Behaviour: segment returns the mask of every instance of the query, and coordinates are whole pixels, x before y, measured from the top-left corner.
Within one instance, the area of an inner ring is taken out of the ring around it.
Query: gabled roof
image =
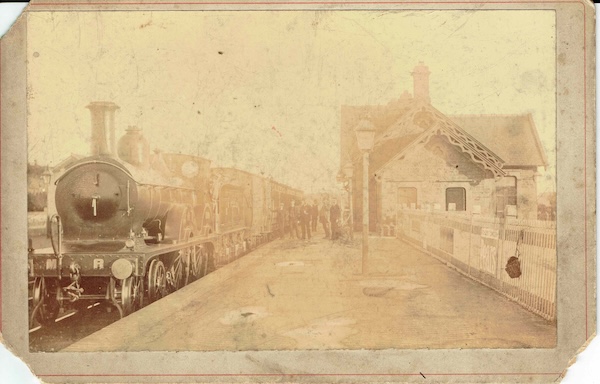
[[[400,121],[394,124],[377,139],[373,152],[379,152],[388,142],[402,138],[408,139],[402,147],[398,147],[396,151],[390,151],[382,163],[373,165],[375,172],[392,161],[403,156],[409,150],[427,143],[433,135],[444,135],[450,143],[458,148],[469,156],[473,162],[490,171],[496,176],[504,176],[503,165],[503,160],[439,111],[427,103],[418,107],[401,117]],[[410,129],[411,134],[401,136]]]
[[[521,115],[467,115],[449,116],[449,118],[479,141],[483,143],[505,161],[505,166],[547,166],[548,162],[542,146],[531,113]]]
[[[371,170],[375,173],[388,163],[391,160],[405,149],[418,138],[421,134],[412,134],[405,136],[392,138],[381,143],[371,152],[369,165]]]
[[[474,162],[491,171],[497,176],[505,175],[504,167],[526,167],[547,165],[547,161],[531,115],[468,115],[448,117],[426,102],[416,100],[407,95],[391,102],[384,106],[342,106],[341,143],[341,168],[349,161],[354,163],[360,159],[361,154],[357,147],[354,129],[361,119],[369,119],[375,127],[375,143],[370,159],[371,169],[376,172],[395,158],[400,156],[413,146],[426,142],[435,134],[443,134],[453,144],[469,155]]]
[[[342,141],[346,137],[346,144],[352,143],[352,147],[346,147],[342,143],[342,148],[346,149],[346,159],[355,162],[361,157],[355,142],[354,128],[361,119],[368,118],[373,124],[376,130],[374,147],[371,153],[370,168],[375,173],[392,160],[402,155],[407,149],[426,142],[435,134],[444,134],[451,143],[470,156],[473,161],[498,176],[504,175],[502,168],[503,160],[428,103],[409,98],[405,98],[387,105],[385,109],[377,111],[383,107],[361,107],[363,115],[355,114],[353,121],[344,116],[345,109],[342,110]],[[344,153],[342,153],[342,161],[344,161]],[[381,113],[375,116],[376,111]]]
[[[356,142],[356,136],[354,130],[360,120],[367,118],[371,121],[376,130],[376,137],[380,134],[385,131],[403,115],[420,103],[405,93],[398,99],[392,101],[386,105],[342,106],[341,111],[340,144],[340,163],[342,167],[348,162],[358,159],[361,155]]]
[[[64,169],[68,168],[72,164],[84,158],[85,156],[77,154],[71,153],[68,157],[62,160],[58,163],[56,165],[52,166],[52,172],[59,172]]]

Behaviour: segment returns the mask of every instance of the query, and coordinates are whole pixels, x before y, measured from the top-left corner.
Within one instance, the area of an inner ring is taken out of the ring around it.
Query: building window
[[[505,216],[507,206],[517,206],[517,193],[516,178],[511,176],[499,179],[496,183],[496,216],[502,218]]]
[[[459,187],[455,187],[451,188],[446,188],[446,211],[466,211],[466,192],[465,188]]]
[[[413,187],[399,187],[398,190],[398,206],[408,208],[417,208],[417,189]]]

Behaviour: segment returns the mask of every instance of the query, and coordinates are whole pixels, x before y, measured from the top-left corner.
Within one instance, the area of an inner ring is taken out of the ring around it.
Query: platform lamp
[[[48,168],[47,166],[45,170],[42,174],[41,177],[43,180],[45,186],[47,186],[49,185],[51,180],[52,174]]]
[[[353,240],[354,225],[353,220],[353,176],[354,166],[351,162],[347,162],[343,169],[343,172],[345,177],[348,182],[348,186],[349,208],[349,221],[350,231],[349,235],[351,240]]]
[[[375,126],[370,121],[365,119],[360,121],[355,129],[358,147],[363,152],[363,212],[362,219],[363,223],[362,246],[362,274],[367,274],[368,247],[369,225],[369,155],[374,145]]]

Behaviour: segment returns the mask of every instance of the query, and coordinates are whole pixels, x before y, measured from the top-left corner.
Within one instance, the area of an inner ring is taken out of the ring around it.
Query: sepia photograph
[[[35,13],[29,17],[31,102],[28,135],[28,210],[31,251],[29,255],[30,348],[35,351],[329,349],[554,347],[556,340],[556,242],[554,13],[545,11],[467,12],[304,12],[263,12]],[[455,52],[470,53],[468,63]]]
[[[26,153],[26,248],[20,249],[27,293],[14,302],[25,312],[16,321],[25,332],[26,353],[36,359],[59,359],[84,352],[247,353],[291,352],[401,353],[405,351],[465,351],[550,353],[561,344],[559,309],[559,220],[582,221],[556,203],[569,192],[557,182],[559,148],[573,144],[560,138],[561,94],[569,95],[557,67],[570,61],[562,49],[556,9],[373,9],[357,7],[309,7],[241,10],[224,8],[178,11],[163,9],[60,9],[42,5],[25,13]],[[587,314],[588,274],[585,280],[585,339],[594,331]],[[47,379],[63,377],[46,366]],[[411,380],[426,376],[418,369]],[[581,266],[589,268],[587,252]]]

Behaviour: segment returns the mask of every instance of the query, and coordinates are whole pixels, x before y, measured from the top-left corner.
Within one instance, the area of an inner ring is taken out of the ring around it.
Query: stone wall
[[[446,210],[446,189],[451,188],[464,188],[466,196],[466,211],[471,212],[476,205],[483,215],[495,215],[495,182],[491,173],[472,161],[469,156],[447,142],[444,138],[433,137],[425,147],[420,147],[408,153],[402,158],[388,163],[380,173],[381,177],[381,194],[380,203],[383,220],[394,215],[399,203],[398,198],[398,188],[415,188],[417,196],[416,208],[424,208],[429,207],[436,210]]]

